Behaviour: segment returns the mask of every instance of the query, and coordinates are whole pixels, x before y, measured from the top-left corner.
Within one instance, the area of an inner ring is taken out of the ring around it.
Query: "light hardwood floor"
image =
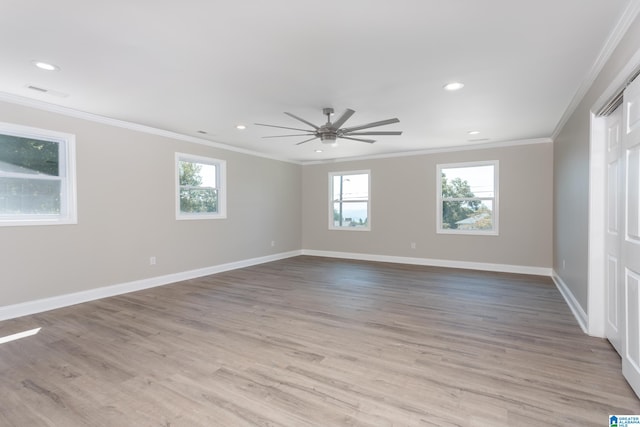
[[[640,414],[640,402],[620,375],[620,359],[606,340],[584,336],[551,280],[540,277],[307,257],[298,257],[84,304],[0,323],[0,336],[42,326],[40,334],[0,345],[0,425],[7,426],[506,426],[607,426],[608,414]]]

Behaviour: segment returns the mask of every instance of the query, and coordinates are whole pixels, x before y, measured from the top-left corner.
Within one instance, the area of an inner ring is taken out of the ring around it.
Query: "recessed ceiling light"
[[[464,84],[460,82],[452,82],[450,83],[445,85],[443,88],[448,91],[456,91],[462,89],[464,86]]]
[[[48,71],[55,71],[60,70],[60,67],[50,63],[39,61],[32,61],[33,65],[40,69]]]
[[[324,150],[316,149],[315,152],[318,153],[322,153],[323,151]]]
[[[240,130],[244,130],[246,129],[246,125],[245,125],[240,124],[236,126],[236,129]]]
[[[471,135],[476,135],[480,133],[480,131],[474,130],[473,131],[469,131],[468,134]]]

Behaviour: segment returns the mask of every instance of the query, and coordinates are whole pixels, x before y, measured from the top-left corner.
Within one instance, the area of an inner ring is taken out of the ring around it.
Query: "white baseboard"
[[[585,334],[588,334],[588,317],[583,309],[569,288],[563,280],[559,277],[555,271],[553,271],[552,278],[557,287],[559,291],[562,295],[577,321],[579,325]]]
[[[169,284],[182,281],[260,264],[301,255],[302,251],[292,251],[267,256],[249,259],[198,269],[155,277],[83,291],[11,305],[0,307],[0,321],[37,313],[113,296]]]
[[[318,256],[325,257],[372,261],[395,263],[418,265],[443,267],[476,270],[535,275],[551,277],[552,273],[552,269],[550,268],[501,264],[485,263],[437,259],[405,257],[382,255],[328,251],[308,250],[303,248],[302,255]]]
[[[51,310],[81,303],[141,290],[214,274],[301,255],[316,256],[360,260],[407,264],[466,269],[546,276],[552,276],[558,287],[584,331],[587,319],[584,312],[564,283],[549,268],[486,263],[420,258],[328,251],[303,250],[293,251],[255,258],[188,271],[160,276],[68,294],[0,307],[0,321]]]

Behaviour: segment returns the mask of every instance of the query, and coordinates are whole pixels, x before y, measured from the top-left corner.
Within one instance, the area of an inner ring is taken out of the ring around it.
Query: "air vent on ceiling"
[[[26,85],[26,88],[41,93],[46,93],[46,94],[64,98],[68,97],[69,95],[65,93],[53,90],[44,88],[39,86],[31,85]]]
[[[31,85],[30,85],[26,87],[28,88],[37,91],[45,93],[49,91],[48,90],[43,88]]]

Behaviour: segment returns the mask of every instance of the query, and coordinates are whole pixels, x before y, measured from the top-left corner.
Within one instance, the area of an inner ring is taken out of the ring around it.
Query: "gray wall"
[[[550,268],[552,261],[552,143],[544,143],[506,147],[379,159],[306,165],[303,169],[303,249],[395,256]],[[499,191],[499,236],[468,236],[436,233],[436,164],[499,159],[500,186]],[[328,172],[371,169],[371,231],[328,230]],[[416,242],[416,249],[411,249],[410,242]]]
[[[8,305],[170,274],[301,249],[301,166],[136,131],[21,106],[0,102],[0,117],[6,122],[75,134],[77,157],[78,225],[0,227],[0,306]],[[175,221],[174,152],[190,153],[227,160],[227,219]],[[149,266],[149,256],[157,256],[157,265]]]
[[[575,111],[560,131],[554,142],[554,254],[553,267],[559,277],[563,280],[583,309],[588,315],[588,233],[590,110],[612,81],[640,47],[640,17],[637,17]]]
[[[551,266],[551,218],[552,144],[539,144],[392,158],[302,166],[263,158],[4,102],[0,102],[0,116],[5,122],[76,134],[78,206],[77,225],[0,227],[0,307],[51,297],[286,252],[307,249],[541,267]],[[439,235],[435,233],[436,163],[500,160],[500,236],[469,236]],[[174,152],[182,152],[227,160],[228,218],[219,220],[175,221]],[[328,231],[328,171],[372,169],[372,232]],[[149,266],[149,256],[157,257],[157,265]],[[410,248],[410,242],[417,242],[416,250]]]

